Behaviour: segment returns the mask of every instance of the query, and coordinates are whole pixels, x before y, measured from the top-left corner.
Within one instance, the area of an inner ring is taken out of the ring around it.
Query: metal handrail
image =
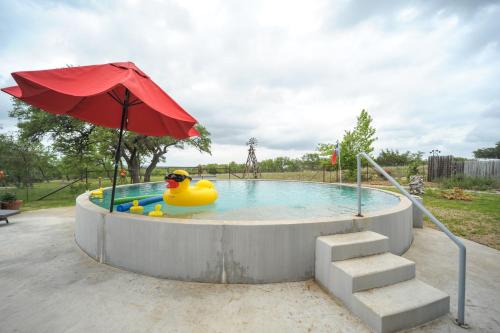
[[[419,201],[414,198],[393,178],[374,161],[365,153],[362,152],[357,155],[357,185],[358,207],[358,212],[357,216],[362,216],[361,207],[361,158],[363,157],[381,174],[404,195],[424,214],[442,231],[458,246],[459,252],[458,301],[458,316],[455,321],[458,326],[467,327],[465,323],[465,289],[466,267],[466,248],[462,241],[457,237],[442,223],[429,211]]]

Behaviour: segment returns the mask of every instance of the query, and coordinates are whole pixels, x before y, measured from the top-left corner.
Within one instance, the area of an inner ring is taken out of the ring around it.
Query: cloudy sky
[[[431,1],[289,1],[212,1],[208,0],[150,1],[0,1],[0,86],[13,85],[10,73],[14,71],[132,60],[213,133],[213,156],[203,155],[191,150],[169,152],[167,165],[193,165],[213,162],[244,161],[246,157],[245,142],[250,136],[258,137],[260,144],[256,155],[261,159],[281,155],[296,157],[313,150],[318,142],[332,142],[341,138],[344,131],[353,127],[358,114],[364,107],[373,116],[378,138],[375,147],[427,152],[436,147],[444,153],[470,157],[473,149],[493,145],[500,137],[500,3],[496,1],[437,0]],[[9,96],[0,94],[0,123],[5,131],[15,130],[15,121],[6,116],[10,106]]]

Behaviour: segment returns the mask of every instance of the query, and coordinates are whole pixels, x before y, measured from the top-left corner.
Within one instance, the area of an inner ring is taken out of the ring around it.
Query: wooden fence
[[[427,180],[432,181],[439,178],[448,178],[460,175],[471,177],[500,178],[500,159],[480,160],[482,159],[468,160],[457,160],[452,157],[454,156],[430,156],[428,159],[428,173]]]
[[[500,159],[494,159],[490,160],[468,160],[463,162],[463,172],[464,176],[477,177],[500,178]]]
[[[427,180],[432,181],[439,178],[448,178],[452,177],[455,173],[455,165],[453,156],[429,156],[428,161],[428,171]]]

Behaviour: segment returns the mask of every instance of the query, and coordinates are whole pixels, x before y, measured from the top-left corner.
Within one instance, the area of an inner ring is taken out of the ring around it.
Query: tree
[[[355,127],[352,131],[346,131],[342,140],[340,149],[341,151],[341,161],[343,168],[348,169],[348,176],[353,176],[356,169],[356,157],[358,153],[363,152],[367,153],[369,156],[374,151],[373,144],[377,139],[375,136],[376,130],[371,126],[372,122],[372,118],[367,111],[363,109],[357,119],[357,123]]]
[[[67,162],[71,161],[72,167],[80,170],[95,163],[91,158],[95,156],[97,145],[94,145],[94,139],[98,139],[97,144],[101,141],[93,135],[95,131],[96,126],[68,116],[59,116],[44,112],[17,99],[13,99],[13,107],[8,116],[18,119],[19,136],[21,140],[34,144],[41,144],[46,139],[51,139],[53,150],[58,153],[67,158]]]
[[[177,140],[170,137],[144,137],[144,141],[143,143],[146,150],[151,159],[145,171],[144,180],[146,182],[150,181],[150,177],[154,169],[160,161],[164,162],[165,158],[164,156],[170,148],[184,149],[187,147],[192,147],[196,149],[201,153],[205,152],[206,153],[211,154],[211,143],[210,134],[204,126],[197,124],[195,127],[200,134],[199,136],[181,140]]]
[[[20,137],[31,142],[41,143],[46,138],[50,139],[55,151],[61,154],[67,174],[70,170],[79,172],[88,167],[95,169],[97,165],[107,173],[108,177],[112,176],[113,158],[118,140],[118,130],[96,126],[65,115],[52,115],[18,100],[13,100],[13,108],[8,115],[18,119],[18,127],[20,131]],[[124,133],[122,149],[122,157],[125,161],[133,182],[139,182],[142,163],[148,163],[145,171],[144,180],[149,182],[152,172],[158,163],[165,160],[165,155],[170,148],[183,149],[187,147],[193,147],[202,152],[210,153],[211,145],[210,133],[202,125],[196,125],[197,130],[201,133],[199,137],[177,140],[170,137],[151,137],[128,131]]]
[[[236,173],[243,172],[245,168],[245,164],[239,164],[234,161],[230,162],[228,166],[229,168],[228,172],[229,171],[232,173]],[[262,170],[262,165],[260,162],[260,167]]]
[[[407,177],[409,180],[410,176],[417,175],[420,173],[419,168],[423,163],[424,161],[422,160],[424,152],[420,151],[415,152],[417,153],[411,153],[407,152],[408,154],[408,160]]]
[[[210,174],[215,175],[218,173],[218,165],[216,164],[209,164],[205,166],[205,170]]]
[[[331,158],[334,148],[335,150],[335,145],[330,143],[319,143],[317,146],[316,150],[318,153],[320,157],[320,166],[324,167],[328,167],[332,168],[336,170],[338,167],[338,163],[334,166],[332,166],[331,162]]]
[[[340,145],[340,158],[342,169],[347,170],[347,176],[352,178],[355,174],[355,171],[357,167],[356,157],[359,152],[364,152],[370,155],[374,151],[373,144],[377,139],[375,136],[376,130],[372,126],[372,118],[364,108],[357,118],[357,123],[355,127],[352,131],[346,131]],[[321,156],[331,156],[334,148],[333,144],[328,144],[319,143],[317,149],[320,153]]]
[[[285,157],[281,156],[271,159],[266,159],[259,162],[259,168],[261,172],[287,172],[299,171],[304,168],[304,163],[302,159]]]
[[[306,153],[308,154],[304,154],[301,158],[304,169],[313,170],[318,168],[321,167],[321,159],[319,154],[317,153]]]
[[[57,165],[57,158],[41,144],[31,143],[11,135],[0,134],[0,165],[6,176],[5,182],[14,183],[18,186],[30,186],[35,181],[47,181],[59,175],[59,171]]]
[[[376,160],[377,163],[383,166],[390,166],[407,165],[409,162],[411,153],[408,151],[404,152],[406,153],[401,153],[397,150],[386,149],[386,150],[382,149],[379,155]]]
[[[475,158],[483,158],[500,159],[500,141],[498,141],[494,147],[478,149],[473,152]]]

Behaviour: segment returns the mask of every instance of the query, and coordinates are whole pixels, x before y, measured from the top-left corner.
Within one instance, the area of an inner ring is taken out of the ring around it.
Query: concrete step
[[[370,231],[363,231],[354,233],[338,234],[327,236],[322,236],[317,238],[317,242],[322,243],[331,250],[330,261],[334,261],[343,260],[386,252],[389,250],[389,244],[388,239],[386,236]]]
[[[315,279],[326,289],[331,290],[331,279],[330,274],[332,261],[336,261],[349,259],[357,257],[366,256],[387,252],[389,248],[389,242],[387,237],[371,231],[362,231],[362,232],[339,234],[318,237],[316,241],[315,262]]]
[[[354,293],[350,308],[357,315],[369,326],[376,332],[383,333],[388,332],[392,332],[416,326],[425,323],[441,316],[449,312],[449,296],[443,292],[424,283],[416,279],[410,280],[387,286]]]
[[[352,293],[369,289],[377,288],[412,279],[415,277],[415,263],[409,260],[388,252],[386,253],[338,261],[331,263],[330,279],[332,280],[331,287],[331,292],[349,306],[352,299]]]

